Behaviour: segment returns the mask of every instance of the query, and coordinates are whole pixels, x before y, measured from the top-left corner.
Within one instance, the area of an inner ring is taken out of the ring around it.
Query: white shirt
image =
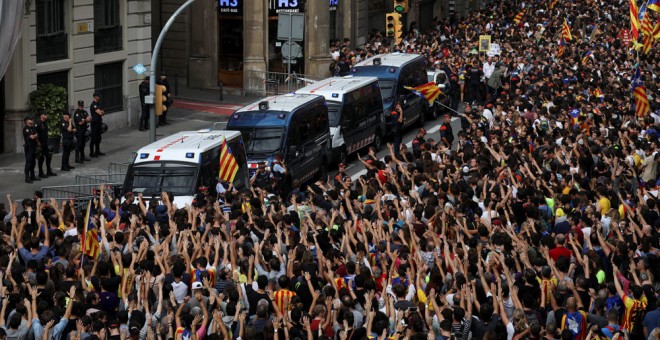
[[[494,72],[495,66],[493,63],[489,63],[487,62],[483,64],[483,70],[485,78],[490,78],[493,72]]]
[[[491,110],[485,108],[481,115],[487,119],[489,124],[489,128],[491,128],[493,123],[494,118]]]

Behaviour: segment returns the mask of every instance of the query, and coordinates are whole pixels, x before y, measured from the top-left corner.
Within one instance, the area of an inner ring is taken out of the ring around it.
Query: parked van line
[[[237,162],[239,167],[233,183],[234,187],[240,189],[248,186],[248,171],[244,145],[240,133],[235,131],[223,131],[201,130],[179,132],[143,147],[139,149],[132,165],[129,166],[122,190],[126,192],[142,193],[146,197],[160,197],[161,193],[165,191],[174,195],[174,202],[180,207],[191,203],[199,187],[207,187],[214,195],[219,172],[220,151],[223,140],[227,139],[227,144]]]
[[[401,103],[405,119],[404,128],[418,122],[421,126],[425,122],[429,107],[428,102],[420,93],[406,89],[406,87],[415,87],[427,83],[426,62],[424,55],[400,53],[392,53],[372,57],[358,63],[352,68],[352,75],[358,77],[378,77],[383,102],[383,106],[388,135],[393,121],[390,114],[394,109],[397,102]]]
[[[382,99],[377,77],[359,77],[347,76],[342,78],[334,77],[321,80],[296,91],[296,94],[313,94],[323,96],[328,104],[328,110],[330,130],[332,141],[333,158],[341,163],[345,163],[348,156],[372,144],[376,149],[380,149],[385,128]]]
[[[323,96],[306,94],[288,94],[268,97],[245,106],[232,114],[227,124],[227,130],[241,132],[244,141],[250,176],[255,173],[259,162],[267,162],[268,165],[272,165],[275,155],[280,154],[285,162],[290,180],[298,179],[304,182],[320,176],[325,176],[331,155],[331,143],[328,116],[328,106]]]

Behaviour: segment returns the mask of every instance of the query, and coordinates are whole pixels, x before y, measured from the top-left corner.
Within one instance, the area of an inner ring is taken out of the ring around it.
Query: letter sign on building
[[[218,0],[218,11],[220,14],[233,15],[242,15],[243,0]]]

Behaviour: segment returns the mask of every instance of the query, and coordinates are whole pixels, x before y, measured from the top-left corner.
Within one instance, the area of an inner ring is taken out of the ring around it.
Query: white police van
[[[348,156],[372,144],[378,150],[381,146],[385,129],[384,125],[383,106],[378,77],[359,77],[347,76],[342,78],[334,77],[321,80],[296,91],[297,94],[314,94],[324,96],[328,106],[328,113],[332,145],[333,157],[341,163],[345,163]]]
[[[180,208],[191,203],[196,193],[200,187],[207,187],[211,193],[215,193],[215,189],[219,175],[221,144],[226,139],[230,150],[238,165],[238,171],[232,185],[239,190],[248,186],[248,174],[245,150],[240,132],[232,131],[219,131],[207,129],[204,130],[179,132],[143,147],[137,153],[133,163],[129,166],[122,189],[123,193],[131,192],[142,193],[146,198],[155,197],[159,198],[163,191],[170,193],[174,196],[173,202]]]

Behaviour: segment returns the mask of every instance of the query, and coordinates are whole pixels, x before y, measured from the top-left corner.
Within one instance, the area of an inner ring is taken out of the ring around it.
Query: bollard
[[[178,96],[178,74],[175,74],[174,77],[174,96]]]
[[[223,101],[223,84],[220,80],[218,83],[219,89],[219,101]]]

